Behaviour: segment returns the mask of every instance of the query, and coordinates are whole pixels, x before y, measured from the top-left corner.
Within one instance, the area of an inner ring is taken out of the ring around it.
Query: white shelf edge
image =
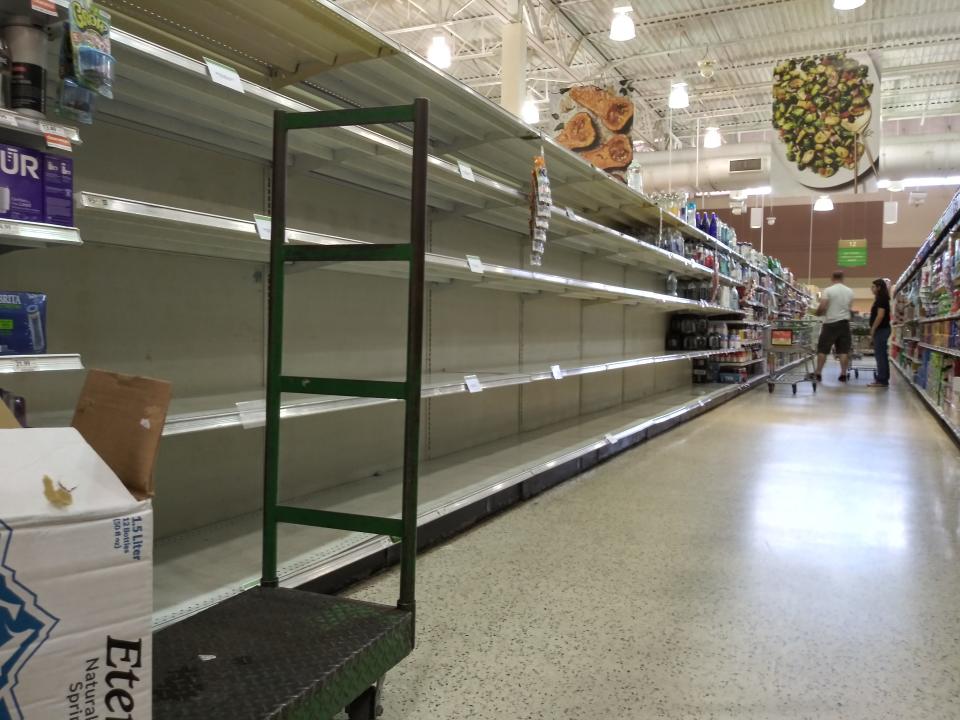
[[[44,355],[0,355],[0,374],[26,373],[33,372],[72,371],[85,369],[79,354],[46,354]]]
[[[83,244],[78,228],[51,224],[7,219],[0,219],[0,246],[19,248],[58,246],[78,246]]]
[[[485,487],[448,498],[438,506],[423,510],[418,515],[418,524],[422,525],[511,487],[535,475],[663,423],[678,419],[704,407],[731,399],[754,387],[767,378],[766,374],[759,374],[742,383],[725,384],[702,396],[693,398],[657,414],[638,421],[614,427],[607,432],[591,435],[554,454],[510,469],[507,474],[501,473]],[[353,533],[330,548],[326,546],[319,547],[307,557],[300,556],[281,563],[278,569],[282,587],[295,587],[320,577],[390,546],[392,541],[382,536],[372,537]],[[153,626],[156,630],[174,623],[256,585],[256,577],[252,575],[233,584],[199,596],[154,614]],[[185,535],[203,533],[201,529],[188,531]]]
[[[54,135],[68,139],[72,145],[78,145],[82,143],[78,129],[74,126],[66,125],[59,122],[52,122],[44,118],[38,118],[5,108],[0,108],[0,127],[13,131],[18,131],[23,133],[42,137],[48,134]]]
[[[544,367],[526,371],[507,369],[484,371],[466,371],[462,375],[474,374],[478,377],[481,391],[553,379],[563,379],[598,372],[606,372],[648,365],[696,359],[731,352],[729,349],[691,351],[600,361],[592,361],[585,365],[573,360],[544,363]],[[243,400],[243,409],[235,405],[212,408],[208,411],[176,413],[168,416],[163,432],[163,436],[170,436],[245,426],[258,427],[264,423],[265,415],[261,400]],[[386,404],[398,401],[390,399],[319,396],[283,401],[281,408],[281,420]],[[456,377],[437,382],[423,383],[421,397],[428,398],[467,393],[467,387],[460,374],[444,373]],[[561,377],[555,378],[551,370],[551,365],[559,365]]]
[[[506,266],[482,263],[482,273],[472,271],[467,259],[428,253],[426,259],[429,281],[438,276],[446,280],[458,280],[498,289],[525,292],[545,291],[577,299],[604,300],[626,304],[643,304],[660,307],[665,310],[719,315],[736,314],[740,311],[658,293]],[[186,225],[219,232],[244,234],[252,240],[252,246],[238,249],[248,256],[251,247],[262,253],[265,261],[268,247],[267,241],[259,240],[254,221],[209,214],[123,198],[82,191],[77,196],[78,205],[83,209],[106,212]],[[289,229],[288,240],[307,243],[330,244],[359,243],[359,241],[300,230]],[[347,263],[336,263],[325,267],[336,270],[371,272],[371,267]]]
[[[918,342],[918,345],[923,348],[942,354],[956,357],[960,357],[960,348],[949,348],[930,344],[923,342]]]

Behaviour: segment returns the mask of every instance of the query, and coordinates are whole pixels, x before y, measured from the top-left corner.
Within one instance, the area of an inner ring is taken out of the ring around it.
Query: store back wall
[[[765,209],[765,217],[776,216],[776,223],[772,226],[763,224],[763,249],[766,254],[778,257],[800,280],[828,278],[836,268],[838,240],[866,238],[868,251],[868,261],[865,267],[844,268],[849,278],[866,280],[878,277],[897,278],[914,255],[917,249],[908,247],[883,247],[883,201],[835,203],[834,211],[813,213],[809,204],[776,206]],[[720,209],[717,214],[737,231],[738,240],[749,242],[759,249],[761,245],[761,230],[749,228],[749,214],[735,215],[728,209]],[[917,245],[921,243],[929,229],[928,227],[916,227]],[[813,224],[811,269],[810,244],[811,219]]]

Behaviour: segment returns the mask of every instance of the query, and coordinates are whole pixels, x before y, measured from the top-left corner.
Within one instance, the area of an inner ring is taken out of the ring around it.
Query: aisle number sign
[[[867,265],[867,243],[866,239],[844,239],[838,241],[837,264],[840,267],[861,267]]]

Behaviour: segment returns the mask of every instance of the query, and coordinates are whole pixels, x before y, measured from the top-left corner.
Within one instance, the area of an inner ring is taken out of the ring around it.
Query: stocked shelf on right
[[[895,303],[891,355],[896,367],[956,440],[960,442],[960,328],[960,190],[949,204],[914,259],[898,280],[894,290]]]

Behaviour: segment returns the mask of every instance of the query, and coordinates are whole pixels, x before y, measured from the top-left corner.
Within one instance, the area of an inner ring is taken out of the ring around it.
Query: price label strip
[[[29,372],[38,370],[38,366],[36,362],[33,358],[18,358],[14,360],[14,372]]]
[[[457,161],[459,172],[462,178],[470,182],[475,182],[475,176],[471,166],[461,161]]]
[[[256,228],[256,231],[260,239],[265,240],[270,240],[271,236],[271,229],[272,225],[270,216],[254,214],[254,220]]]
[[[204,61],[207,67],[210,78],[213,82],[220,85],[241,93],[244,93],[242,82],[236,69],[218,62],[204,56]]]

